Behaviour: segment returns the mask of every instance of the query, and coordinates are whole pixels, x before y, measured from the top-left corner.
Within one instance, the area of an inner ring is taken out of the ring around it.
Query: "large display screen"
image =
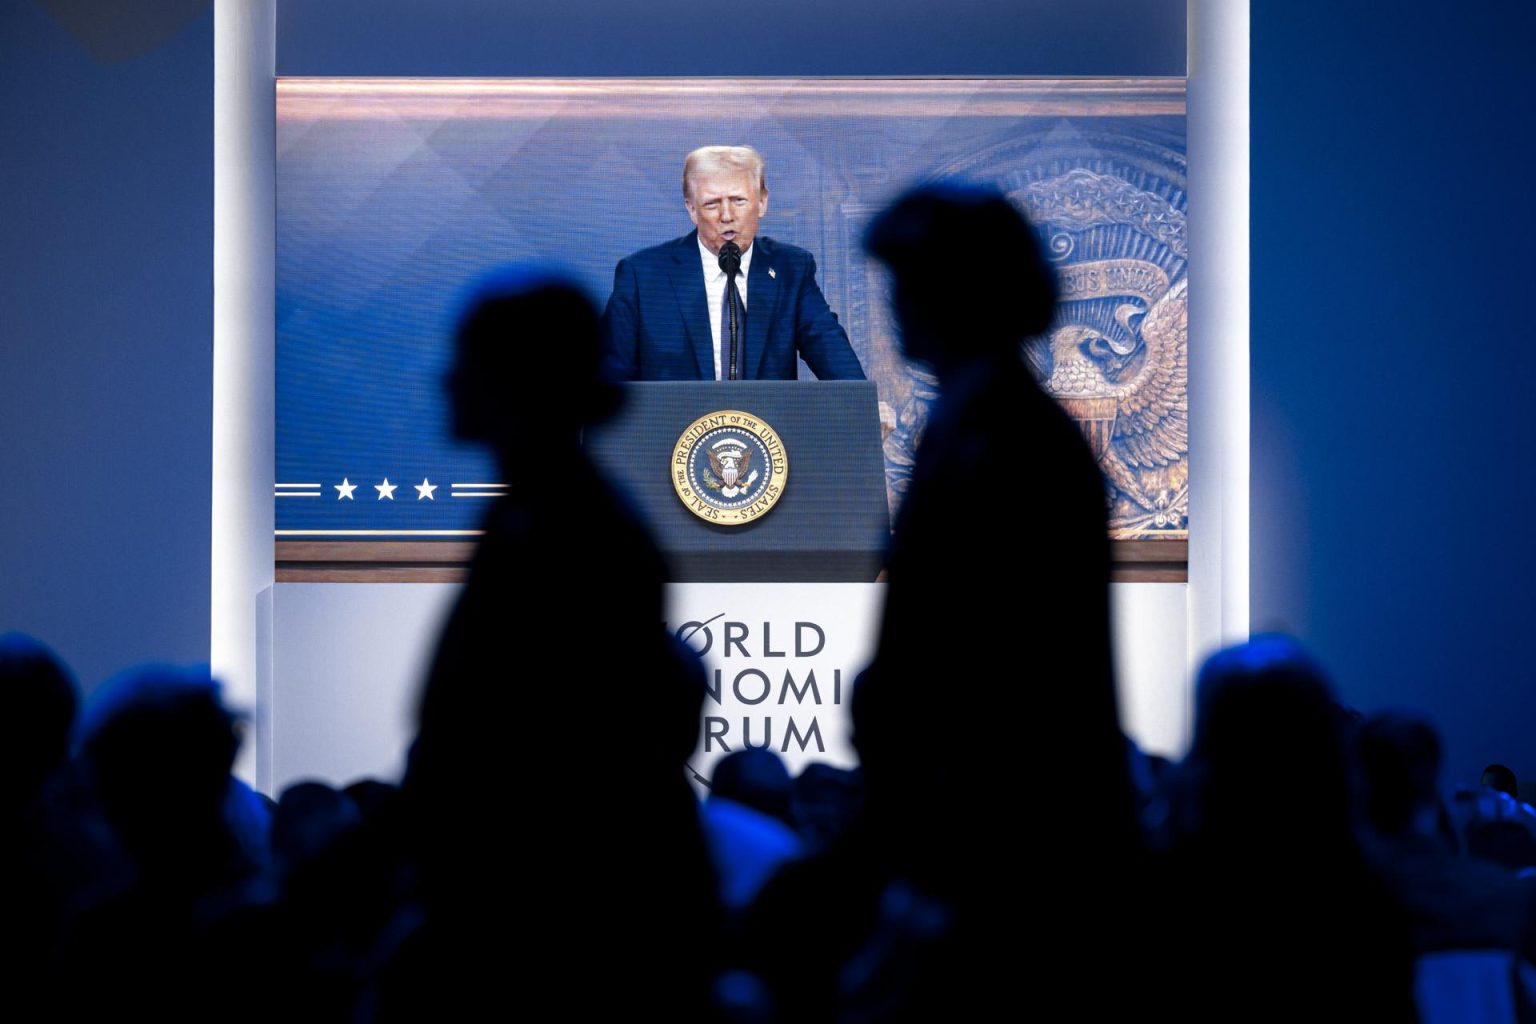
[[[1050,335],[1028,351],[1037,371],[1094,444],[1111,493],[1111,529],[1117,538],[1185,538],[1188,526],[1185,129],[1184,80],[407,80],[284,79],[277,84],[277,523],[278,538],[407,539],[472,535],[502,484],[488,454],[450,439],[443,381],[451,355],[451,330],[470,282],[504,261],[535,259],[564,264],[604,304],[621,257],[690,232],[681,186],[683,157],[702,144],[748,144],[765,155],[770,204],[759,234],[807,249],[817,260],[819,284],[878,393],[887,501],[899,504],[934,393],[934,381],[902,360],[877,273],[859,249],[863,226],[895,194],[918,182],[951,175],[1000,187],[1033,219],[1059,268],[1065,301]],[[1027,518],[1036,534],[1050,534],[1052,498],[1045,492]],[[504,384],[509,403],[541,382],[510,378]],[[1010,472],[1030,472],[1027,446]]]

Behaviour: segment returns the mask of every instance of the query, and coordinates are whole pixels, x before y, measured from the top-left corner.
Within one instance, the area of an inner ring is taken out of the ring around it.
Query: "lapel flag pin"
[[[776,270],[770,267],[768,270],[768,276],[771,278],[776,278]]]

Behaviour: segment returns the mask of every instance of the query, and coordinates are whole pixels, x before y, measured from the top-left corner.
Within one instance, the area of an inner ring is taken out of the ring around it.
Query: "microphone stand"
[[[729,312],[728,321],[729,364],[725,379],[732,380],[740,379],[738,351],[742,344],[739,331],[737,310],[738,294],[735,284],[736,279],[739,273],[741,252],[736,243],[728,240],[721,245],[718,259],[719,265],[727,276],[726,299]]]

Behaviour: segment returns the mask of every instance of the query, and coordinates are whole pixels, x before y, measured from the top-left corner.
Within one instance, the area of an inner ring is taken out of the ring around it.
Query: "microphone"
[[[726,290],[726,302],[728,310],[727,339],[728,359],[722,369],[724,379],[735,380],[740,378],[741,340],[739,333],[735,279],[740,272],[741,250],[734,241],[727,240],[721,245],[718,255],[718,264],[727,277]]]
[[[737,275],[740,269],[741,257],[741,250],[734,241],[728,240],[721,245],[718,256],[718,262],[720,269],[730,277]]]

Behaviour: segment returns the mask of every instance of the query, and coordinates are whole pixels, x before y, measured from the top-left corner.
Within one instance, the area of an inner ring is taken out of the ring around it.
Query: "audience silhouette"
[[[1374,868],[1407,911],[1417,954],[1450,950],[1487,950],[1520,951],[1536,965],[1536,879],[1523,879],[1499,864],[1459,854],[1460,840],[1440,797],[1441,743],[1432,724],[1408,712],[1390,711],[1367,717],[1358,734]]]
[[[780,866],[802,855],[804,844],[795,830],[792,809],[792,779],[780,755],[766,748],[744,747],[718,760],[711,774],[709,796],[702,809],[705,830],[720,883],[720,899],[734,921],[746,911],[767,880]]]
[[[1038,792],[1038,811],[1069,828],[1086,856],[1122,857],[1135,832],[1132,791],[1116,706],[1108,608],[1109,555],[1105,490],[1095,459],[1076,426],[1037,384],[1022,355],[1021,344],[1050,327],[1057,285],[1032,227],[1000,192],[957,184],[938,184],[910,192],[875,219],[866,236],[867,247],[890,271],[893,304],[905,353],[934,372],[940,392],[918,451],[909,494],[897,514],[888,560],[889,586],[873,672],[855,691],[855,736],[868,778],[870,811],[907,853],[906,870],[989,884],[1009,872],[1012,820],[1001,808],[1022,780],[1042,780],[1073,768],[1097,799],[1088,813],[1077,794]],[[1030,535],[1026,510],[1039,499],[1052,503],[1051,535]],[[998,586],[977,588],[981,577],[997,580]]]
[[[954,909],[955,962],[982,1008],[1016,981],[1021,964],[990,937],[1028,921],[1053,939],[1026,969],[1036,984],[1073,996],[1085,1013],[1094,1010],[1096,989],[1076,986],[1098,975],[1079,954],[1125,912],[1115,880],[1133,875],[1139,850],[1128,763],[1118,721],[1110,645],[1106,492],[1094,457],[1076,425],[1038,385],[1020,347],[1046,331],[1054,317],[1058,286],[1033,228],[1005,197],[991,189],[942,182],[907,193],[874,220],[865,237],[869,252],[888,268],[903,352],[936,375],[940,391],[917,454],[910,490],[896,518],[888,561],[889,586],[874,668],[853,695],[855,739],[867,776],[870,826],[898,853],[892,870],[919,891]],[[1030,869],[1021,870],[1016,803],[1027,790],[1031,816],[1067,842],[1030,844]],[[1031,890],[1044,881],[1078,889],[1085,903],[1045,901]],[[1031,534],[1027,509],[1045,499],[1052,507],[1050,535]],[[1047,784],[1071,770],[1078,787]]]
[[[1482,773],[1480,780],[1481,784],[1502,792],[1515,799],[1519,799],[1519,789],[1517,777],[1511,769],[1502,764],[1494,763],[1487,766]]]
[[[488,512],[467,582],[442,634],[420,703],[419,728],[401,793],[419,858],[424,926],[405,944],[384,980],[379,1004],[391,1019],[508,1000],[524,1006],[564,1005],[579,1016],[612,1017],[633,1006],[668,1007],[687,1018],[706,1001],[717,926],[714,881],[684,761],[695,749],[704,694],[703,666],[662,629],[665,565],[645,527],[582,452],[580,430],[616,412],[622,392],[599,373],[599,315],[587,296],[561,272],[543,266],[513,266],[479,283],[456,330],[457,361],[449,381],[456,434],[491,447],[509,491]],[[664,919],[697,951],[655,940],[654,925]],[[539,381],[536,387],[508,388],[512,380]]]
[[[79,700],[75,682],[53,652],[28,636],[17,633],[0,634],[0,680],[12,717],[12,726],[0,751],[0,792],[7,808],[36,799],[40,790],[67,761]]]
[[[69,671],[51,650],[23,633],[0,634],[0,696],[6,701],[8,734],[0,754],[0,807],[6,838],[0,845],[0,881],[5,893],[3,923],[8,1003],[22,1010],[33,1010],[40,1017],[57,1012],[66,952],[80,911],[124,890],[129,880],[127,864],[104,822],[85,798],[69,757],[79,704],[78,689]]]
[[[1349,714],[1338,704],[1323,670],[1300,645],[1286,636],[1266,635],[1216,653],[1197,676],[1193,746],[1181,769],[1166,916],[1177,924],[1167,970],[1183,983],[1178,1011],[1192,1020],[1294,1020],[1320,1012],[1338,1019],[1413,1020],[1413,954],[1406,915],[1371,869],[1358,839],[1355,772]]]
[[[150,666],[124,673],[99,687],[86,703],[80,728],[82,766],[93,795],[122,848],[133,875],[130,887],[87,911],[76,928],[67,960],[82,982],[66,989],[79,1015],[144,1014],[167,1020],[194,1020],[225,1011],[236,969],[220,923],[271,898],[265,868],[269,837],[263,804],[230,773],[240,742],[238,719],[224,704],[220,687],[205,667]]]
[[[978,1019],[1017,1004],[1022,987],[1044,1003],[1066,997],[1084,1016],[1116,1012],[1122,987],[1102,985],[1100,964],[1083,952],[1131,918],[1126,899],[1142,858],[1125,742],[1119,730],[1110,646],[1106,493],[1094,458],[1078,429],[1032,378],[1021,346],[1053,322],[1057,283],[1031,225],[995,190],[942,182],[908,192],[875,218],[864,239],[871,254],[888,268],[903,352],[936,375],[939,390],[894,527],[887,563],[888,590],[874,663],[856,680],[851,713],[866,788],[861,818],[842,839],[813,861],[786,870],[764,893],[758,953],[787,1019]],[[793,964],[772,962],[772,954],[813,906],[825,921],[811,944],[802,939]],[[1027,509],[1044,500],[1053,506],[1051,535],[1030,535]],[[998,939],[1025,929],[1044,938],[1025,960],[1017,944]],[[1049,784],[1071,770],[1076,786]]]
[[[720,760],[703,804],[686,779],[707,687],[700,659],[663,629],[666,565],[644,525],[582,452],[581,431],[617,411],[623,392],[601,375],[598,310],[564,272],[545,266],[513,265],[477,283],[457,324],[450,386],[456,435],[492,449],[508,492],[489,509],[468,579],[438,639],[403,780],[297,781],[272,800],[230,775],[244,727],[206,668],[150,666],[122,673],[80,701],[72,675],[47,647],[21,634],[0,635],[0,688],[12,713],[0,774],[9,1002],[27,1019],[407,1021],[525,1015],[757,1024],[995,1019],[1047,1008],[1071,1018],[1455,1020],[1497,1004],[1505,1021],[1536,1013],[1536,817],[1507,766],[1490,763],[1478,785],[1442,790],[1441,741],[1432,723],[1403,710],[1363,716],[1341,705],[1321,665],[1293,638],[1265,634],[1211,655],[1197,675],[1193,745],[1180,763],[1142,752],[1119,728],[1110,640],[1105,490],[1088,444],[1032,376],[1021,347],[1052,325],[1057,284],[1032,227],[997,191],[944,181],[907,192],[872,221],[865,246],[888,269],[903,351],[939,385],[890,541],[887,598],[873,659],[851,688],[856,770],[811,763],[793,779],[777,754],[751,747]],[[1039,503],[1053,504],[1049,536],[1029,532]]]

